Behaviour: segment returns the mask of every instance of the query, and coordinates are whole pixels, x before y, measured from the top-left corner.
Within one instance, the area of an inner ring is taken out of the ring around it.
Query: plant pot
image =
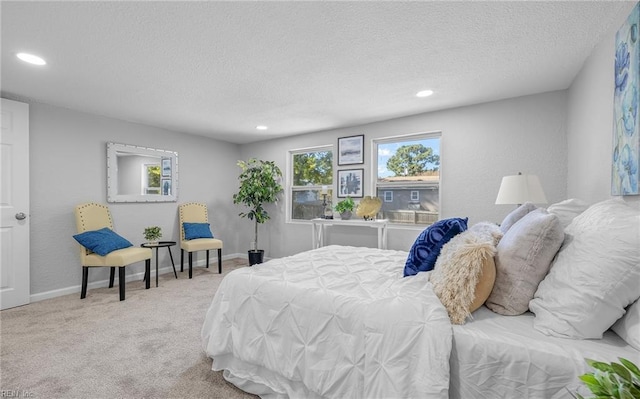
[[[248,252],[249,266],[251,266],[255,264],[259,264],[263,262],[264,254],[264,250],[249,250]]]
[[[351,218],[352,214],[352,212],[350,211],[346,211],[341,213],[340,212],[340,216],[342,220],[349,220]]]

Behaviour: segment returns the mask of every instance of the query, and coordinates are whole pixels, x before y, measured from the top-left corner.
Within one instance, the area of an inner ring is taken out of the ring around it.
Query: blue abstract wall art
[[[636,5],[626,21],[616,34],[615,73],[613,147],[612,162],[612,195],[639,195],[640,139],[640,124],[638,118],[639,104],[638,98],[640,79],[640,40],[639,36],[640,14],[640,1]]]

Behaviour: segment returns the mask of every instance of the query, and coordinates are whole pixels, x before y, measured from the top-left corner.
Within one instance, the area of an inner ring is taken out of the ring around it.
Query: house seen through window
[[[439,218],[439,209],[440,165],[441,161],[440,152],[440,133],[429,133],[376,140],[373,142],[377,153],[375,169],[377,173],[377,178],[375,182],[375,194],[383,200],[380,217],[387,219],[392,223],[415,224],[427,225],[436,222]]]
[[[291,220],[310,220],[322,216],[324,212],[323,204],[326,199],[326,206],[330,208],[333,189],[333,153],[331,145],[296,151],[290,151],[291,158],[289,176],[290,180],[291,216]],[[323,186],[327,193],[323,196]]]

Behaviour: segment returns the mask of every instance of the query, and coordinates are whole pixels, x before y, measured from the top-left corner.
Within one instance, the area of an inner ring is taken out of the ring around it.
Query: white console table
[[[372,220],[368,221],[360,219],[353,220],[329,219],[316,218],[311,220],[312,224],[312,248],[315,249],[324,246],[327,226],[346,226],[363,227],[376,228],[378,231],[378,248],[383,249],[387,249],[387,230],[388,220],[384,219]]]

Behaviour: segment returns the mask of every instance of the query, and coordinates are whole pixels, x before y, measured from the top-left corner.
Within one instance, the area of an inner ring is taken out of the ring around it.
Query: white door
[[[1,102],[0,157],[0,308],[5,309],[29,303],[30,293],[29,225],[29,109],[27,104],[9,100],[2,98]]]

